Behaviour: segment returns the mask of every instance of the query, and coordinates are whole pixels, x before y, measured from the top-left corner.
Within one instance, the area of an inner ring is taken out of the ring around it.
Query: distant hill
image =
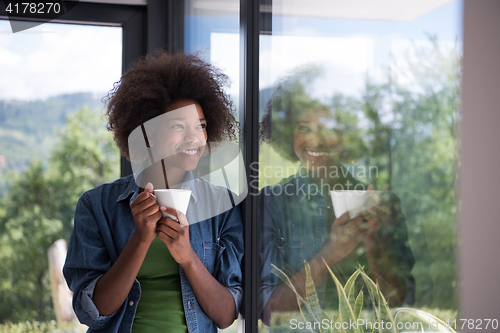
[[[8,171],[20,171],[26,167],[31,159],[39,159],[46,165],[50,151],[55,139],[56,131],[63,126],[67,115],[84,106],[90,109],[100,109],[104,114],[104,105],[101,100],[102,97],[98,97],[90,93],[76,93],[56,96],[43,100],[28,101],[8,100],[0,100],[0,196],[5,195]]]

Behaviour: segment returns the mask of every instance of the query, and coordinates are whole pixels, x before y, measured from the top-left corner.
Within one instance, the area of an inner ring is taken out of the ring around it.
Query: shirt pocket
[[[216,266],[216,262],[219,261],[222,253],[225,249],[226,248],[216,243],[208,242],[204,242],[203,245],[203,263],[209,272],[213,275],[215,266]]]

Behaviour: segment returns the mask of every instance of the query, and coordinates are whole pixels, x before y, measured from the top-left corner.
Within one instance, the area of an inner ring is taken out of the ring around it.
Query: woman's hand
[[[327,261],[331,264],[341,260],[353,251],[358,245],[364,236],[367,228],[363,224],[364,220],[362,216],[357,216],[352,219],[350,219],[348,211],[335,219],[331,227],[328,241],[326,243],[324,249],[327,253]]]
[[[161,210],[177,218],[177,220],[167,217],[162,218],[157,224],[156,233],[159,238],[166,244],[174,260],[182,267],[200,305],[203,310],[216,324],[221,329],[226,328],[233,323],[236,316],[236,309],[233,297],[228,289],[215,279],[205,267],[192,248],[189,239],[189,224],[184,214],[172,208],[162,206]]]
[[[135,230],[116,261],[106,273],[98,280],[93,293],[92,299],[101,316],[108,316],[115,312],[122,306],[128,295],[148,251],[150,245],[156,236],[156,229],[157,221],[161,219],[162,214],[156,201],[152,195],[153,191],[153,185],[148,182],[144,192],[140,193],[130,206],[135,224]]]
[[[178,218],[177,221],[169,217],[164,217],[157,223],[156,230],[156,234],[167,246],[171,254],[175,261],[185,268],[185,266],[190,264],[197,257],[191,246],[189,238],[189,224],[183,212],[177,211],[173,208],[162,206],[161,209],[165,212]]]
[[[365,246],[369,243],[374,243],[377,239],[377,230],[386,222],[387,218],[391,211],[388,192],[385,187],[382,192],[374,192],[374,185],[369,185],[367,189],[368,192],[372,191],[371,195],[368,200],[363,210],[360,214],[367,222],[367,232],[366,236],[364,240]]]
[[[130,206],[135,224],[135,233],[141,241],[150,244],[156,236],[156,230],[157,222],[162,218],[162,213],[153,195],[152,196],[154,186],[149,182],[142,193],[140,193]]]

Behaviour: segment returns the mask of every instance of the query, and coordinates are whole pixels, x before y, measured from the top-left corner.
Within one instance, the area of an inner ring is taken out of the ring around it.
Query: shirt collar
[[[132,193],[131,202],[136,198],[139,193],[139,187],[136,183],[133,175],[129,175],[131,176],[127,176],[128,185],[125,189],[120,195],[117,200],[117,202],[127,199]],[[181,184],[180,189],[191,190],[191,196],[195,204],[197,200],[196,197],[196,187],[194,183],[199,180],[196,179],[191,171],[187,171],[184,180]]]
[[[126,199],[132,194],[131,202],[136,197],[137,197],[139,191],[139,187],[136,183],[133,175],[131,175],[126,177],[128,184],[123,192],[121,193],[116,202],[119,202]]]

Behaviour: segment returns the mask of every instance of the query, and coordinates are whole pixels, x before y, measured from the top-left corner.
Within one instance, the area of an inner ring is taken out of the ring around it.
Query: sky
[[[462,0],[454,0],[410,22],[396,22],[376,20],[359,20],[289,17],[273,17],[273,34],[260,36],[259,82],[261,90],[272,87],[278,80],[302,65],[315,65],[321,68],[322,75],[311,88],[310,94],[320,99],[338,93],[354,96],[360,96],[368,77],[374,81],[386,80],[388,67],[400,72],[405,72],[404,60],[411,57],[415,47],[430,47],[429,35],[436,36],[444,53],[456,49],[461,53],[462,45]],[[193,46],[191,51],[201,50],[205,55],[205,50],[210,44],[210,61],[219,66],[231,77],[233,83],[228,90],[233,95],[239,95],[239,38],[237,20],[229,15],[218,17],[192,17],[188,18],[188,39]],[[409,85],[411,80],[406,78]],[[194,30],[201,31],[195,34]],[[394,67],[397,62],[399,67]]]
[[[363,20],[300,18],[295,17],[273,18],[273,36],[261,36],[260,79],[260,89],[271,87],[277,80],[298,66],[313,63],[323,68],[323,79],[318,81],[314,89],[319,96],[333,91],[353,95],[359,94],[368,75],[375,79],[384,77],[384,68],[395,58],[402,57],[411,46],[411,42],[425,43],[428,34],[435,34],[446,48],[461,47],[462,33],[462,0],[455,0],[411,22],[395,22]],[[107,27],[45,23],[34,28],[13,34],[8,21],[0,20],[0,99],[35,100],[65,93],[90,92],[102,97],[121,76],[122,30],[118,27]],[[201,56],[220,67],[231,78],[232,84],[228,91],[232,95],[239,95],[239,23],[237,15],[217,16],[186,16],[186,43],[188,52],[202,52]]]
[[[0,99],[32,100],[45,98],[65,93],[86,92],[91,92],[102,96],[113,87],[113,83],[119,80],[121,75],[122,39],[122,29],[118,27],[107,27],[46,23],[30,29],[13,34],[9,22],[5,20],[0,20]]]

